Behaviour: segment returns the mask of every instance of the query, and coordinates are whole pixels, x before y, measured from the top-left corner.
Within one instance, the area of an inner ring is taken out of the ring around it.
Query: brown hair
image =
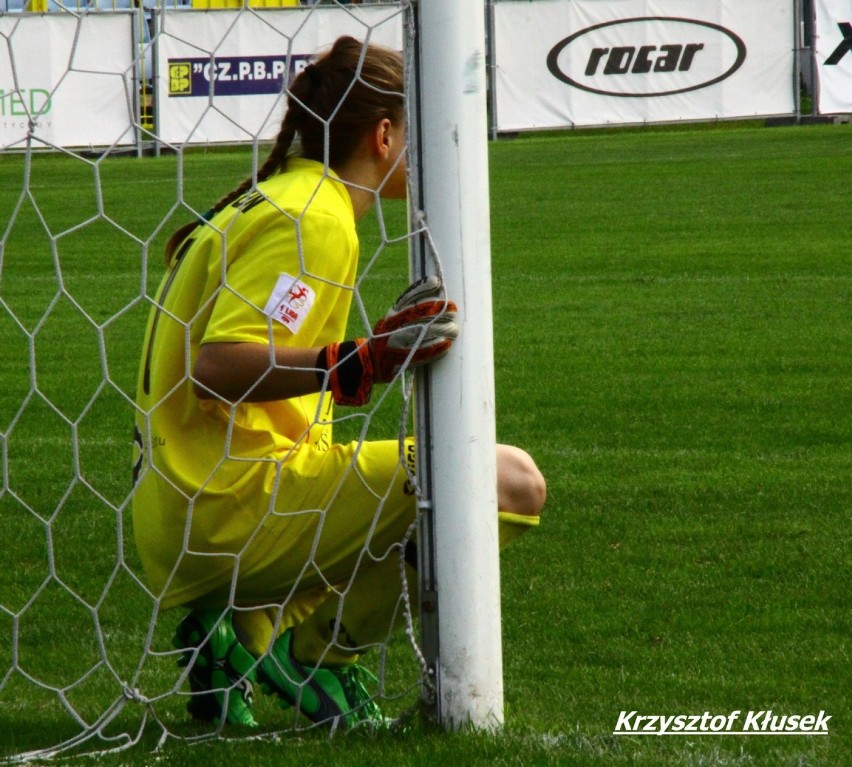
[[[173,265],[178,248],[197,226],[239,198],[258,183],[285,169],[295,141],[298,135],[298,154],[302,157],[322,162],[333,168],[347,161],[358,146],[366,132],[380,120],[386,118],[398,125],[403,119],[404,101],[404,84],[402,59],[399,53],[379,46],[368,45],[348,36],[337,38],[331,49],[318,57],[298,74],[287,87],[287,110],[271,153],[257,171],[256,178],[251,176],[217,202],[204,217],[181,227],[171,235],[166,247],[166,262]]]

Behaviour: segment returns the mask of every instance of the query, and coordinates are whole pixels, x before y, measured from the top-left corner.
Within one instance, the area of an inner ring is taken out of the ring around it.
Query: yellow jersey
[[[320,163],[292,157],[285,172],[273,176],[196,228],[179,250],[179,258],[164,277],[150,312],[137,391],[137,483],[133,500],[134,535],[152,590],[158,595],[168,591],[163,607],[184,603],[222,585],[234,568],[235,557],[255,534],[269,510],[257,491],[260,483],[269,495],[290,490],[274,487],[274,466],[307,444],[324,451],[332,445],[332,399],[327,393],[266,402],[233,404],[196,398],[191,376],[201,345],[212,342],[252,342],[264,345],[303,347],[322,346],[344,338],[357,270],[359,250],[352,199],[342,181]]]

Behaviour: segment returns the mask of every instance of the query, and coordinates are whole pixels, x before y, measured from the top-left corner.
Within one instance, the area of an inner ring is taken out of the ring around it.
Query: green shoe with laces
[[[275,641],[271,652],[260,661],[257,674],[261,688],[265,693],[276,695],[285,707],[293,706],[314,723],[350,727],[363,723],[386,725],[386,720],[364,684],[365,678],[377,682],[376,678],[360,665],[354,664],[343,666],[307,666],[298,661],[292,654],[293,629],[289,629]]]
[[[188,678],[192,694],[187,705],[187,710],[194,719],[206,722],[222,723],[223,718],[228,724],[257,727],[252,710],[256,660],[238,640],[233,628],[230,611],[223,617],[221,610],[192,610],[178,625],[173,642],[174,646],[184,650],[178,661],[180,667],[191,666]]]

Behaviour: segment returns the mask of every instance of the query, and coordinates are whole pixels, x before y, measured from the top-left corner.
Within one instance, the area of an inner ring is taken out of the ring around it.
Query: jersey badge
[[[290,275],[282,272],[279,277],[264,310],[265,314],[289,328],[293,333],[297,332],[308,315],[315,301],[316,293],[310,286]]]

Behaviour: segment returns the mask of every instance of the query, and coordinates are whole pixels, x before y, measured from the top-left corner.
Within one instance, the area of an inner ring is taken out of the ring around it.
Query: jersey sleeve
[[[232,248],[234,255],[227,267],[222,285],[216,295],[209,320],[201,343],[220,342],[246,342],[303,347],[321,345],[341,339],[345,330],[357,268],[358,246],[353,226],[347,226],[334,216],[325,213],[307,214],[296,222],[278,211],[273,222],[258,231],[242,235],[246,245]]]

